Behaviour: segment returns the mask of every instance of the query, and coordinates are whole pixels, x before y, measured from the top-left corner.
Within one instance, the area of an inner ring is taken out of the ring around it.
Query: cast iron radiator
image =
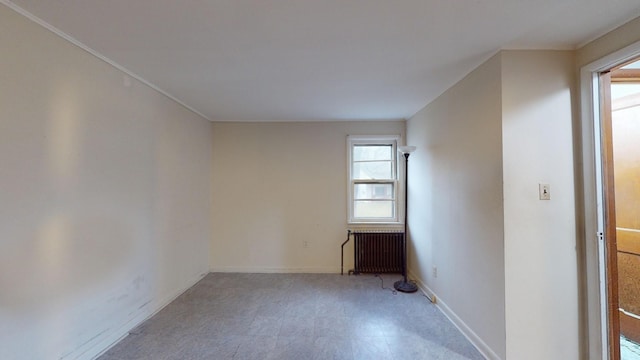
[[[404,233],[400,231],[365,231],[360,230],[351,232],[354,238],[354,268],[352,272],[355,274],[362,273],[402,273],[403,267],[403,249]]]

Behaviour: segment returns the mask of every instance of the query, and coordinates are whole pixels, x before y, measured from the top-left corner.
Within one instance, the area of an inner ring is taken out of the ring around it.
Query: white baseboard
[[[452,309],[448,307],[446,303],[441,300],[434,291],[430,288],[418,277],[410,270],[408,274],[410,278],[415,279],[416,283],[420,289],[426,295],[431,298],[440,311],[448,318],[487,360],[502,360],[499,356],[460,318],[455,313]]]
[[[161,310],[207,275],[209,273],[203,273],[188,281],[186,285],[180,289],[160,299],[152,301],[149,305],[137,309],[137,313],[131,319],[114,330],[106,331],[93,339],[84,346],[69,354],[63,357],[63,359],[68,359],[85,360],[94,359],[103,354],[129,334],[130,331],[142,323],[156,314]]]
[[[328,267],[313,267],[291,268],[263,267],[234,267],[232,266],[226,267],[213,267],[209,270],[212,272],[233,273],[306,273],[329,274],[340,274],[340,268]]]

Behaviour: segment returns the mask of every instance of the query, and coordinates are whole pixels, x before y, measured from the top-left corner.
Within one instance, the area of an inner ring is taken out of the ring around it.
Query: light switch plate
[[[539,184],[539,199],[542,200],[550,200],[550,185],[548,184]]]

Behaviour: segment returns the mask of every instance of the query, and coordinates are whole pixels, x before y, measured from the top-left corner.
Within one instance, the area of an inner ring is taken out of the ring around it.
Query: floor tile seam
[[[233,353],[231,357],[231,359],[235,358],[235,357],[237,354],[239,350],[241,345],[242,345],[242,343],[238,343],[240,344],[236,345],[236,348]]]

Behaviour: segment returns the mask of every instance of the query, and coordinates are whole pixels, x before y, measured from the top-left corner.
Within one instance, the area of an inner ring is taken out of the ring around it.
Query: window
[[[376,137],[354,136],[349,136],[348,140],[349,162],[349,223],[398,223],[397,198],[398,191],[397,166],[397,156],[396,148],[399,136],[380,136]]]

